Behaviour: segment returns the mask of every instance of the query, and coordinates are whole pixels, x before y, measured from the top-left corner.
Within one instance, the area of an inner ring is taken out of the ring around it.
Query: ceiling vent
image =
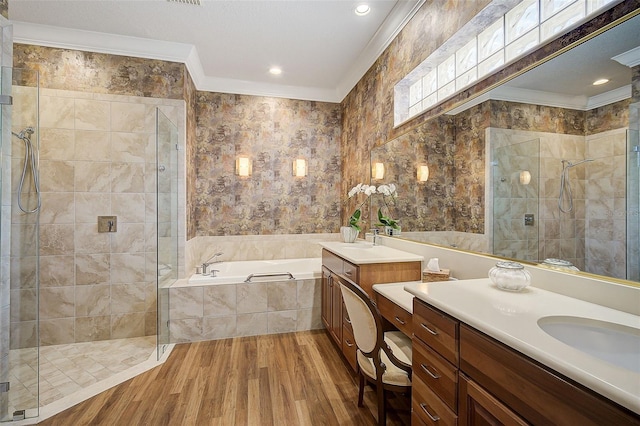
[[[166,0],[169,2],[179,3],[184,4],[195,5],[200,6],[202,0]]]

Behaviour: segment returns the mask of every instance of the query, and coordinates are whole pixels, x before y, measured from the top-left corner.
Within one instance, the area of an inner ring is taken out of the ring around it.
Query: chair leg
[[[385,426],[386,424],[385,395],[385,391],[382,384],[377,384],[377,388],[378,410],[378,426]]]
[[[358,403],[358,407],[362,407],[363,405],[363,401],[364,391],[365,381],[363,373],[360,370],[359,375],[359,388]]]

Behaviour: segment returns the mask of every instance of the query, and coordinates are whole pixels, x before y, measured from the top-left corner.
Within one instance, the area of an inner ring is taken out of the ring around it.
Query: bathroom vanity
[[[530,424],[640,425],[640,360],[637,356],[640,318],[634,315],[531,287],[519,293],[500,291],[487,278],[455,282],[409,283],[404,288],[415,296],[413,304],[413,362],[412,425]],[[604,346],[596,347],[593,342],[604,336],[616,335],[615,331],[621,331],[626,342],[604,342]],[[611,347],[619,348],[622,343],[627,350],[613,353]]]
[[[383,246],[374,246],[370,243],[362,242],[351,243],[333,242],[319,243],[323,246],[322,257],[322,303],[321,314],[323,323],[337,346],[353,369],[356,369],[356,347],[351,324],[343,302],[339,282],[339,276],[344,275],[364,289],[370,297],[374,298],[373,284],[406,281],[414,281],[420,279],[423,256],[413,254]]]

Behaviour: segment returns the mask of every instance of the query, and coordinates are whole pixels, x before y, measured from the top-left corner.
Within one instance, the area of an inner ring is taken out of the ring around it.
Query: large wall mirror
[[[371,163],[384,163],[385,176],[371,183],[375,185],[395,183],[399,197],[385,211],[401,225],[400,238],[430,243],[535,263],[548,259],[561,259],[583,272],[638,282],[640,278],[640,198],[639,181],[640,169],[639,116],[640,68],[639,62],[623,65],[634,52],[640,57],[640,15],[636,15],[467,103],[423,123],[371,152]],[[371,211],[376,212],[380,206],[373,197]],[[603,77],[610,81],[599,85],[593,83]],[[627,53],[622,61],[611,59]],[[421,176],[428,168],[428,177]]]

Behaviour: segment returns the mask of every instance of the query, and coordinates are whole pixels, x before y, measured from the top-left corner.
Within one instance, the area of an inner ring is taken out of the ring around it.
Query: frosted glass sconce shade
[[[308,171],[306,159],[295,159],[293,162],[293,175],[296,177],[302,177],[307,176]]]
[[[384,164],[379,162],[375,162],[377,163],[373,163],[372,170],[372,178],[378,180],[383,179],[384,177]]]
[[[529,171],[528,171],[525,170],[520,172],[519,181],[520,179],[520,184],[524,185],[528,185],[530,183],[531,179],[531,175]]]
[[[238,156],[236,162],[236,175],[243,177],[247,177],[251,175],[252,171],[252,167],[250,158],[246,156]]]
[[[429,167],[426,165],[419,165],[417,169],[417,180],[420,182],[425,182],[428,180],[429,174]]]

